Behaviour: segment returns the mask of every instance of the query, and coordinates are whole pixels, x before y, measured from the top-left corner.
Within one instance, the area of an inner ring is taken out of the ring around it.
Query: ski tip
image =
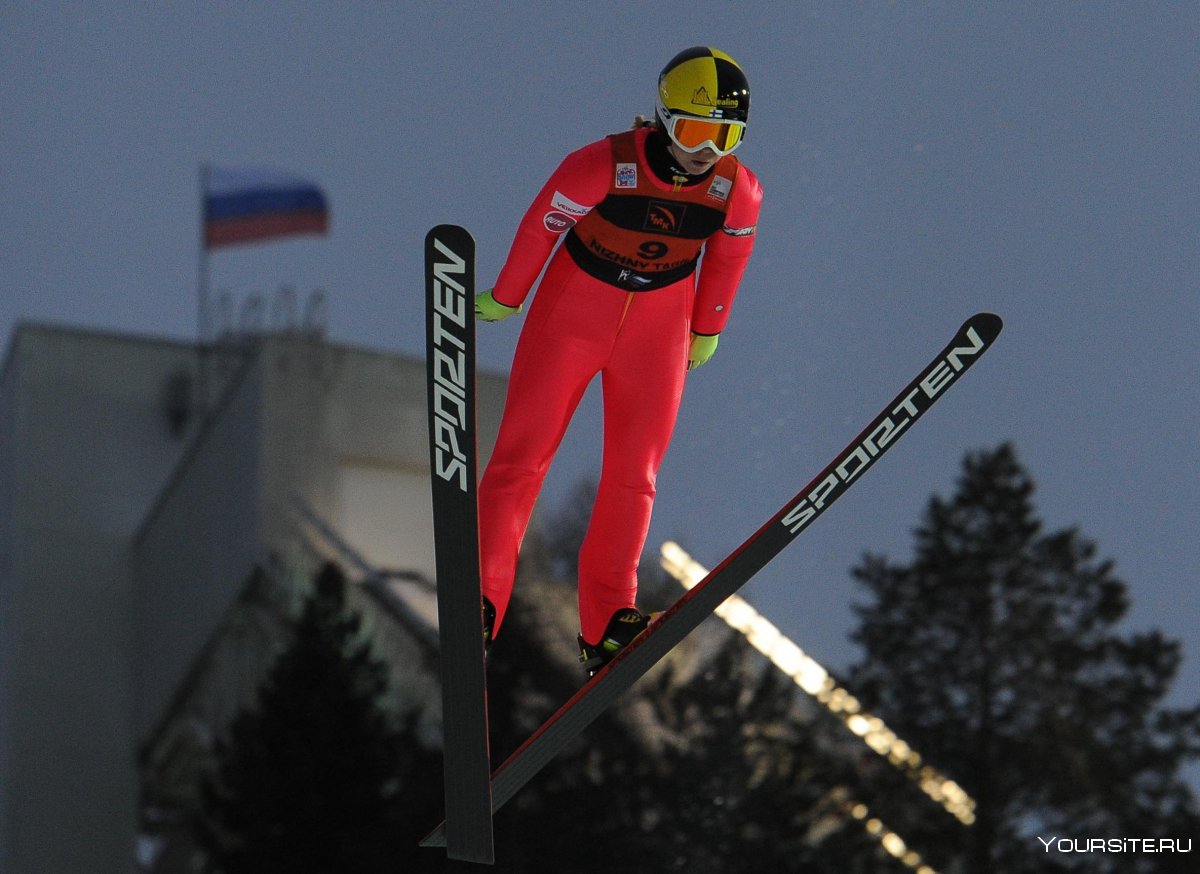
[[[474,243],[473,238],[469,231],[463,226],[446,223],[434,226],[427,234],[425,239],[428,246],[436,238],[458,241],[468,240]]]
[[[963,324],[962,331],[964,332],[972,328],[988,343],[994,340],[1000,333],[1003,327],[1003,319],[998,315],[991,312],[981,312],[974,315]]]

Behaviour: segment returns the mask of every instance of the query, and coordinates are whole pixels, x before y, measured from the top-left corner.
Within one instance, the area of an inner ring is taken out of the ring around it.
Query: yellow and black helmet
[[[744,138],[750,103],[750,93],[747,80],[740,66],[727,54],[711,47],[693,47],[678,54],[665,66],[659,76],[656,108],[660,124],[675,144],[685,151],[694,153],[708,147],[723,155],[733,151]]]

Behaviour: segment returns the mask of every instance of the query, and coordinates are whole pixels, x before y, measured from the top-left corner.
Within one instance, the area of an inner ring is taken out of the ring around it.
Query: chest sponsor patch
[[[688,205],[680,203],[653,200],[648,203],[643,229],[661,234],[678,235],[682,230],[684,218]]]
[[[615,187],[618,189],[632,189],[637,187],[638,183],[637,163],[619,163],[616,164],[615,179]]]
[[[717,200],[724,201],[728,199],[732,186],[732,180],[722,176],[715,176],[712,180],[707,192],[707,196]]]

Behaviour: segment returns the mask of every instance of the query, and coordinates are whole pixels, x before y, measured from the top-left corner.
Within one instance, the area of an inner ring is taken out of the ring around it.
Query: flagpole
[[[202,421],[207,412],[208,398],[207,372],[209,295],[209,286],[210,278],[208,249],[205,230],[207,214],[206,203],[210,170],[208,164],[200,164],[200,222],[197,331],[198,369],[198,380],[197,403],[198,418]]]

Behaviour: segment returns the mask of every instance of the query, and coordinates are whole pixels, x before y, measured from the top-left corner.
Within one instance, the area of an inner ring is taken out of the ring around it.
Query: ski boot
[[[578,638],[580,649],[580,660],[589,677],[593,677],[616,656],[616,654],[647,629],[651,616],[642,613],[635,608],[624,608],[617,611],[610,620],[599,643],[593,645],[586,642],[581,634]]]
[[[496,608],[487,597],[482,597],[482,617],[483,639],[485,658],[492,644],[497,613]]]

